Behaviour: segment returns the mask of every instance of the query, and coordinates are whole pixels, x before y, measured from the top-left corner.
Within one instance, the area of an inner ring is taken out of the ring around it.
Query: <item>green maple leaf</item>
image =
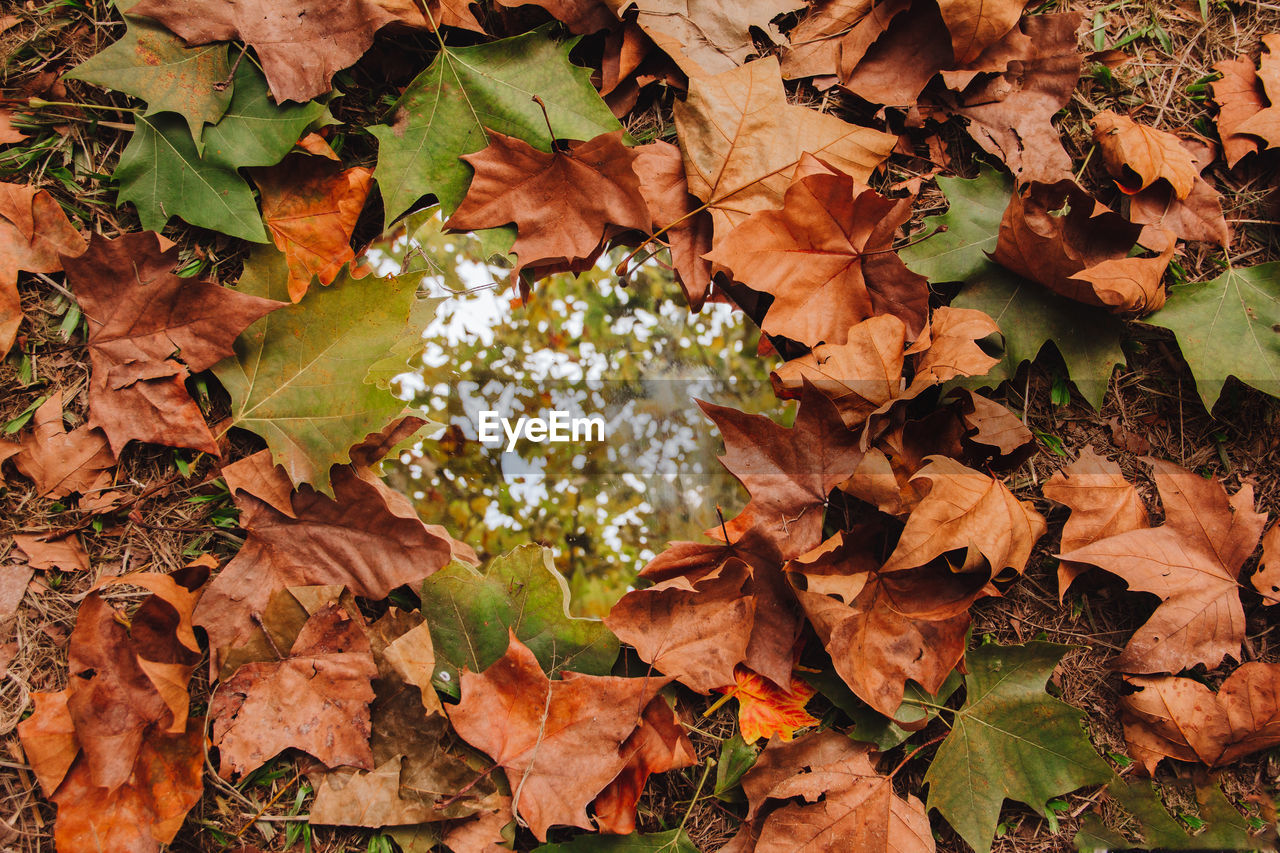
[[[434,195],[447,215],[463,201],[473,169],[458,157],[487,147],[486,128],[519,138],[544,151],[551,151],[552,141],[542,109],[532,99],[536,94],[544,103],[556,138],[586,140],[621,126],[589,81],[590,70],[572,65],[567,57],[578,38],[559,43],[549,38],[550,27],[543,27],[522,35],[471,47],[443,47],[430,66],[413,80],[393,107],[391,123],[368,128],[380,142],[375,174],[383,196],[387,226],[425,195]]]
[[[650,834],[634,834],[622,836],[604,836],[597,834],[581,835],[567,842],[547,844],[534,848],[533,853],[700,853],[692,840],[682,828]]]
[[[1143,321],[1172,330],[1177,338],[1179,347],[1195,378],[1198,391],[1207,409],[1212,410],[1229,375],[1272,396],[1280,396],[1280,261],[1246,268],[1230,268],[1219,277],[1208,282],[1175,287],[1165,307]]]
[[[275,165],[294,146],[304,129],[323,115],[326,109],[316,102],[278,107],[268,100],[266,80],[250,63],[242,63],[236,74],[232,99],[221,119],[203,132],[204,150],[199,152],[185,120],[169,113],[138,117],[134,134],[122,154],[114,176],[119,184],[118,203],[134,202],[144,229],[160,231],[173,215],[194,225],[255,242],[268,242],[251,187],[239,173],[238,168]]]
[[[1083,786],[1107,781],[1113,772],[1095,752],[1081,729],[1084,713],[1048,695],[1043,688],[1068,647],[1041,641],[1019,646],[984,645],[967,653],[966,703],[954,716],[952,730],[938,751],[923,780],[929,785],[928,806],[937,810],[978,853],[989,853],[1004,799],[1018,800],[1045,816],[1047,801]]]
[[[1115,365],[1125,363],[1121,342],[1125,333],[1124,322],[1105,310],[1062,297],[1037,284],[992,264],[973,278],[950,304],[954,307],[980,309],[996,320],[1004,340],[1004,356],[987,374],[967,381],[969,386],[998,385],[1002,380],[1013,379],[1022,363],[1036,358],[1045,345],[1052,344],[1060,354],[1075,385],[1095,408],[1101,408]]]
[[[1251,839],[1243,819],[1218,787],[1213,785],[1196,787],[1196,797],[1199,803],[1199,820],[1207,825],[1198,835],[1189,835],[1182,825],[1169,814],[1153,785],[1145,780],[1126,781],[1116,775],[1108,785],[1106,793],[1136,820],[1143,845],[1149,849],[1182,850],[1247,850],[1265,846]],[[1078,850],[1101,853],[1106,850],[1131,848],[1134,844],[1106,825],[1095,815],[1087,815],[1073,843]]]
[[[371,433],[379,431],[404,410],[404,402],[366,378],[369,370],[399,339],[413,318],[419,276],[352,279],[345,268],[331,286],[313,285],[301,301],[276,311],[247,328],[235,342],[235,355],[215,365],[214,372],[232,397],[232,425],[253,431],[265,438],[276,462],[282,464],[295,484],[305,482],[331,496],[330,466],[350,461],[350,448]],[[249,258],[238,286],[241,291],[288,303],[287,262],[273,247],[262,247]]]
[[[457,697],[460,669],[481,672],[504,655],[509,643],[508,628],[532,651],[548,675],[564,670],[607,676],[619,651],[618,641],[600,620],[569,616],[569,585],[553,564],[550,550],[537,545],[524,545],[490,561],[485,571],[455,561],[423,581],[421,611],[429,624],[436,655],[435,683],[439,689]]]
[[[229,80],[231,67],[226,42],[192,48],[165,28],[148,19],[126,15],[127,32],[118,40],[63,76],[129,94],[147,102],[147,116],[162,112],[174,112],[186,118],[192,137],[199,148],[203,125],[216,123],[225,113],[232,99],[232,87],[218,85]]]
[[[995,248],[1001,221],[1013,189],[1013,180],[1002,172],[986,171],[974,179],[938,177],[937,183],[950,205],[945,213],[924,218],[924,235],[942,226],[946,229],[899,250],[899,255],[911,271],[924,276],[932,282],[968,281],[994,266],[986,254]]]

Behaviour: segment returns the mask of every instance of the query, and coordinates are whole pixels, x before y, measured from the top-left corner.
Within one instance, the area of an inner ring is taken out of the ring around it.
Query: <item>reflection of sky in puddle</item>
[[[437,237],[434,263],[450,263],[456,273],[449,288],[442,274],[425,276],[422,291],[444,296],[426,332],[425,370],[397,377],[401,398],[428,402],[433,419],[454,425],[469,440],[478,441],[479,412],[491,410],[511,419],[530,414],[530,395],[541,395],[542,404],[533,409],[566,411],[573,417],[601,415],[606,421],[608,480],[593,483],[593,507],[586,506],[605,545],[620,553],[623,527],[644,525],[675,500],[697,517],[681,535],[693,536],[715,522],[714,500],[724,493],[726,475],[714,460],[714,430],[694,401],[694,397],[749,409],[741,399],[758,390],[764,375],[741,380],[743,395],[734,393],[735,380],[712,358],[727,339],[740,354],[744,336],[734,333],[746,320],[725,304],[709,303],[699,315],[690,314],[682,299],[659,299],[654,310],[636,306],[609,321],[614,338],[632,343],[627,357],[644,365],[639,377],[624,382],[613,379],[619,353],[600,349],[584,337],[591,293],[536,293],[556,316],[555,324],[513,315],[508,271],[460,258],[439,258],[456,246]],[[579,493],[572,476],[589,464],[585,454],[563,456],[550,471],[545,455],[507,451],[505,436],[501,446],[486,451],[497,456],[503,484],[464,484],[474,488],[501,487],[526,508]],[[453,364],[458,346],[478,343],[487,349],[500,345],[504,375],[476,381],[472,363]],[[440,476],[455,486],[464,486],[447,466],[430,472],[411,453],[401,458],[409,474],[424,491]],[[671,337],[679,352],[702,347],[709,356],[702,364],[656,356],[650,342],[660,333]],[[388,253],[371,252],[370,260],[380,275],[400,272],[405,243],[402,236]],[[493,503],[486,505],[483,522],[490,529],[520,529],[522,522]],[[632,303],[631,293],[610,277],[593,285],[602,297]],[[610,493],[626,492],[646,498],[621,512],[610,506]],[[519,351],[499,329],[529,323]],[[608,271],[617,259],[604,258],[598,268]],[[652,546],[636,555],[642,561],[654,555]],[[572,346],[554,346],[553,335]]]

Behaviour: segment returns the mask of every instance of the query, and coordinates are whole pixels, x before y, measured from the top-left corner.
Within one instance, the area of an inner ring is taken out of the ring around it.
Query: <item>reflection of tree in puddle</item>
[[[404,459],[391,481],[414,498],[424,519],[441,522],[488,557],[534,540],[555,549],[558,567],[571,579],[577,609],[602,615],[633,579],[635,571],[673,539],[699,539],[701,531],[718,524],[716,505],[732,518],[746,495],[716,461],[720,440],[695,403],[694,397],[751,411],[776,409],[765,362],[755,355],[757,331],[728,305],[708,304],[700,315],[690,314],[679,287],[659,265],[648,263],[621,288],[607,260],[580,276],[559,275],[539,283],[527,305],[513,299],[505,271],[485,266],[472,237],[441,234],[438,220],[418,217],[412,242],[401,238],[373,259],[387,268],[430,269],[425,285],[444,298],[427,332],[423,367],[397,379],[400,394],[425,408],[448,429]],[[546,417],[552,409],[606,420],[604,442],[561,443],[520,441],[514,449],[478,441],[479,411],[491,410],[508,419]]]

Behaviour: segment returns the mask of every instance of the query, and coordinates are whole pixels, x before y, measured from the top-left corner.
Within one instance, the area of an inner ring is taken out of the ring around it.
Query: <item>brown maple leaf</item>
[[[369,703],[375,696],[369,682],[377,673],[368,641],[360,625],[339,605],[326,605],[311,616],[284,657],[277,661],[250,662],[221,684],[210,705],[213,744],[220,749],[219,773],[226,778],[251,772],[288,747],[302,749],[330,767],[345,764],[372,770],[373,758],[368,741],[370,733]]]
[[[476,170],[465,199],[445,225],[456,230],[473,230],[515,223],[518,235],[512,249],[519,259],[519,268],[564,267],[580,272],[597,257],[603,240],[620,229],[647,232],[652,219],[633,164],[638,153],[622,144],[620,130],[600,135],[586,142],[568,142],[567,151],[542,152],[519,139],[488,130],[489,144],[484,150],[462,157]]]
[[[938,0],[938,5],[951,36],[951,41],[956,63],[963,65],[974,62],[990,47],[1002,39],[1016,27],[1026,4],[1024,0],[949,0]]]
[[[891,0],[877,3],[873,0],[830,0],[812,7],[791,32],[789,46],[782,52],[781,69],[786,80],[833,75],[845,79],[870,48],[885,32],[893,19],[911,6],[910,0]]]
[[[676,63],[688,76],[714,74],[733,69],[743,64],[749,56],[757,52],[751,31],[752,27],[775,43],[785,42],[780,29],[772,23],[773,19],[805,6],[800,0],[744,0],[730,4],[722,2],[697,2],[693,0],[603,0],[619,19],[631,8],[637,11],[636,22]]]
[[[894,792],[892,777],[877,774],[874,763],[878,756],[871,745],[858,743],[833,730],[810,733],[790,743],[771,742],[741,782],[749,800],[748,820],[725,850],[735,853],[779,853],[801,849],[826,852],[888,850],[897,853],[931,853],[936,849],[925,805],[913,795],[903,799]]]
[[[1253,63],[1246,59],[1226,59],[1215,64],[1212,69],[1221,75],[1221,79],[1211,83],[1214,102],[1218,105],[1219,111],[1216,123],[1228,167],[1233,168],[1245,156],[1260,149],[1257,137],[1239,131],[1240,126],[1248,119],[1267,108],[1267,100]]]
[[[8,109],[0,109],[0,145],[19,142],[28,136],[14,127],[13,122],[15,111]]]
[[[992,463],[999,463],[1001,467],[1014,468],[1035,453],[1034,436],[1023,421],[1007,408],[968,389],[960,388],[950,395],[958,402],[959,415],[966,428],[964,442],[967,448],[986,452],[970,454],[978,456],[994,456]]]
[[[1185,761],[1198,761],[1210,767],[1221,767],[1253,753],[1280,744],[1280,663],[1249,662],[1242,665],[1223,682],[1216,693],[1192,678],[1127,676],[1125,680],[1139,691],[1121,697],[1121,719],[1131,755],[1141,763],[1149,774],[1164,756]]]
[[[1181,141],[1174,135],[1135,121],[1107,109],[1093,117],[1094,136],[1109,171],[1116,177],[1125,192],[1134,193],[1146,189],[1161,178],[1168,182],[1180,200],[1187,198],[1199,173],[1192,155],[1181,145]],[[1127,169],[1140,179],[1135,187],[1124,178]]]
[[[464,670],[461,676],[461,701],[448,709],[450,719],[459,735],[474,747],[486,753],[506,771],[513,793],[513,810],[525,820],[539,841],[546,841],[548,828],[553,825],[593,828],[585,807],[627,767],[630,756],[622,750],[639,724],[650,701],[665,702],[655,694],[670,679],[599,677],[566,672],[562,681],[549,681],[531,651],[511,633],[509,647],[504,656],[480,674]]]
[[[542,8],[552,17],[565,25],[574,34],[589,34],[618,27],[619,23],[618,17],[613,14],[603,0],[497,0],[499,6],[510,8],[515,8],[525,5],[534,5]]]
[[[921,92],[935,75],[955,64],[947,27],[937,3],[931,0],[884,4],[884,12],[878,12],[872,28],[859,27],[859,36],[878,26],[881,14],[887,19],[883,33],[862,51],[841,51],[838,78],[842,88],[870,102],[903,107],[914,106]]]
[[[84,251],[85,240],[72,225],[55,199],[47,192],[36,187],[0,182],[0,356],[7,354],[15,339],[23,316],[17,286],[18,271],[46,273],[62,270],[62,255],[74,256]]]
[[[1280,521],[1269,528],[1262,538],[1262,556],[1258,567],[1251,578],[1251,583],[1263,598],[1263,604],[1268,606],[1280,603]]]
[[[14,533],[13,538],[14,544],[27,555],[28,563],[32,568],[41,570],[58,569],[71,572],[78,571],[86,571],[90,569],[89,558],[78,538],[74,533],[61,536],[50,534],[26,534]]]
[[[37,492],[41,497],[62,498],[76,493],[87,496],[99,495],[112,485],[111,471],[115,465],[115,459],[101,430],[87,424],[67,432],[63,419],[61,391],[55,391],[34,413],[32,430],[22,436],[21,451],[12,458],[17,470],[35,483]]]
[[[868,448],[853,475],[839,486],[840,490],[864,501],[891,515],[906,516],[930,490],[926,481],[912,481],[915,475],[933,454],[959,458],[965,454],[962,440],[965,430],[964,424],[954,411],[948,408],[938,410],[923,419],[910,420],[894,426],[876,438],[874,445]]]
[[[971,571],[987,567],[992,574],[999,575],[1007,568],[1019,573],[1024,570],[1035,544],[1047,529],[1046,520],[1027,502],[1019,501],[1000,481],[947,457],[936,456],[911,479],[924,479],[932,483],[929,492],[911,512],[896,548],[882,568],[885,573],[923,566],[950,551],[964,550],[966,554],[956,570]]]
[[[749,491],[751,499],[741,514],[726,526],[734,542],[750,527],[775,544],[778,553],[784,560],[798,556],[819,544],[828,494],[855,471],[862,456],[857,436],[845,428],[833,403],[815,389],[807,388],[802,396],[799,412],[791,428],[783,427],[764,415],[755,415],[699,401],[699,405],[719,429],[727,452],[718,459]]]
[[[216,455],[220,452],[199,408],[185,388],[186,378],[233,354],[233,342],[242,330],[264,315],[280,307],[281,303],[245,294],[205,281],[181,278],[171,272],[178,262],[177,246],[161,251],[158,234],[144,231],[110,239],[95,234],[87,250],[77,258],[64,258],[67,278],[88,322],[90,359],[93,366],[89,395],[91,422],[104,430],[115,454],[130,440],[193,448]]]
[[[1071,299],[1127,313],[1146,313],[1160,308],[1166,299],[1161,279],[1174,251],[1174,241],[1168,240],[1156,257],[1129,257],[1138,239],[1152,239],[1137,226],[1099,203],[1074,181],[1065,180],[1050,184],[1031,182],[1012,197],[1001,222],[998,240],[992,258],[1005,267]]]
[[[1168,462],[1151,459],[1155,480],[1166,515],[1163,526],[1118,533],[1058,555],[1061,559],[1098,566],[1124,579],[1132,590],[1154,593],[1163,601],[1110,666],[1132,673],[1175,672],[1203,663],[1212,670],[1229,654],[1238,657],[1245,634],[1245,619],[1238,592],[1238,572],[1256,547],[1267,517],[1253,511],[1253,488],[1247,484],[1229,499],[1222,485]]]
[[[355,63],[372,46],[375,32],[391,22],[427,30],[436,25],[449,25],[484,32],[465,4],[445,1],[426,3],[425,10],[412,0],[344,0],[303,5],[279,0],[246,0],[236,3],[178,0],[143,0],[132,7],[129,13],[157,19],[192,46],[237,39],[254,48],[275,100],[306,101],[331,91],[333,74]]]
[[[836,535],[810,553],[788,563],[788,569],[809,621],[831,656],[836,671],[857,696],[881,714],[894,718],[902,702],[907,680],[912,680],[934,695],[963,656],[969,623],[968,607],[983,593],[986,580],[980,573],[956,574],[938,560],[921,568],[898,572],[881,572],[878,547],[884,531],[874,524]]]
[[[1128,217],[1135,223],[1157,226],[1185,240],[1209,241],[1224,247],[1230,244],[1231,232],[1223,213],[1221,195],[1201,176],[1197,174],[1190,192],[1185,199],[1178,198],[1172,186],[1159,182],[1129,197]],[[1208,145],[1193,139],[1180,140],[1183,148],[1207,167],[1213,160],[1212,149]]]
[[[349,242],[372,184],[372,170],[362,167],[343,169],[337,157],[323,140],[312,134],[319,147],[311,148],[311,155],[298,153],[289,155],[280,164],[270,168],[250,170],[261,193],[263,218],[276,246],[285,254],[289,268],[288,290],[291,301],[297,303],[306,292],[314,276],[323,286],[332,283],[344,265],[355,258]]]
[[[832,170],[807,154],[797,166],[798,177],[786,191],[781,210],[756,212],[719,240],[708,257],[717,267],[729,270],[735,279],[753,289],[774,296],[762,326],[764,331],[810,345],[845,343],[851,326],[872,316],[889,313],[902,319],[912,340],[921,332],[928,315],[928,288],[926,278],[909,271],[892,250],[893,234],[910,217],[911,199],[889,200],[845,174]]]
[[[1073,162],[1063,147],[1059,133],[1050,120],[1071,99],[1081,67],[1076,35],[1083,18],[1076,12],[1026,16],[1019,27],[1034,50],[1029,57],[1009,61],[1006,72],[993,77],[981,76],[968,84],[960,94],[956,105],[947,111],[969,119],[968,132],[983,149],[1000,158],[1020,181],[1052,182],[1070,176]]]
[[[1262,138],[1268,149],[1280,146],[1280,34],[1273,33],[1262,36],[1265,51],[1260,58],[1257,76],[1263,88],[1268,103],[1267,107],[1242,120],[1235,128],[1235,134],[1246,134]]]
[[[646,705],[639,725],[622,747],[623,753],[629,756],[628,763],[615,779],[597,796],[594,806],[595,816],[601,832],[625,835],[636,832],[636,807],[649,775],[696,765],[698,758],[677,713],[660,695]]]
[[[196,622],[209,633],[212,672],[218,672],[220,656],[230,647],[244,644],[260,630],[253,621],[263,613],[273,593],[295,585],[342,584],[358,596],[382,600],[397,586],[417,583],[456,557],[476,563],[474,553],[464,546],[457,548],[444,529],[423,524],[405,497],[389,489],[375,476],[364,480],[352,466],[335,466],[333,474],[334,499],[305,486],[291,495],[292,518],[274,508],[258,494],[280,495],[283,470],[269,464],[269,453],[262,450],[254,464],[259,474],[248,478],[255,491],[238,490],[234,497],[241,512],[240,523],[248,532],[245,544],[210,586],[196,613]]]
[[[683,287],[692,310],[699,311],[704,303],[711,281],[711,263],[703,257],[711,248],[711,215],[705,211],[694,212],[698,206],[697,200],[689,193],[680,148],[660,140],[636,148],[633,167],[640,181],[640,191],[648,204],[653,232],[664,231],[663,237],[669,245],[675,274]]]
[[[1056,473],[1044,487],[1043,493],[1046,498],[1068,507],[1071,513],[1063,529],[1060,552],[1071,552],[1112,535],[1149,528],[1147,513],[1137,489],[1123,477],[1119,465],[1096,454],[1090,446],[1081,451],[1078,460]],[[1059,598],[1061,602],[1069,586],[1079,574],[1088,569],[1088,565],[1062,560],[1058,568]]]
[[[690,192],[710,206],[716,242],[753,213],[780,207],[802,155],[808,153],[862,183],[892,150],[897,141],[895,136],[844,122],[838,118],[787,102],[777,58],[767,57],[712,77],[692,77],[687,100],[675,105],[675,121],[681,143]]]

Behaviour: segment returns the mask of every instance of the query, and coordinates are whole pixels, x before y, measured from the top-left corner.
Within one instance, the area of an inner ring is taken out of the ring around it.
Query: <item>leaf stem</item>
[[[944,734],[936,737],[920,745],[910,752],[887,776],[892,779],[901,769],[921,751],[928,747],[938,743],[945,739],[948,735]]]

